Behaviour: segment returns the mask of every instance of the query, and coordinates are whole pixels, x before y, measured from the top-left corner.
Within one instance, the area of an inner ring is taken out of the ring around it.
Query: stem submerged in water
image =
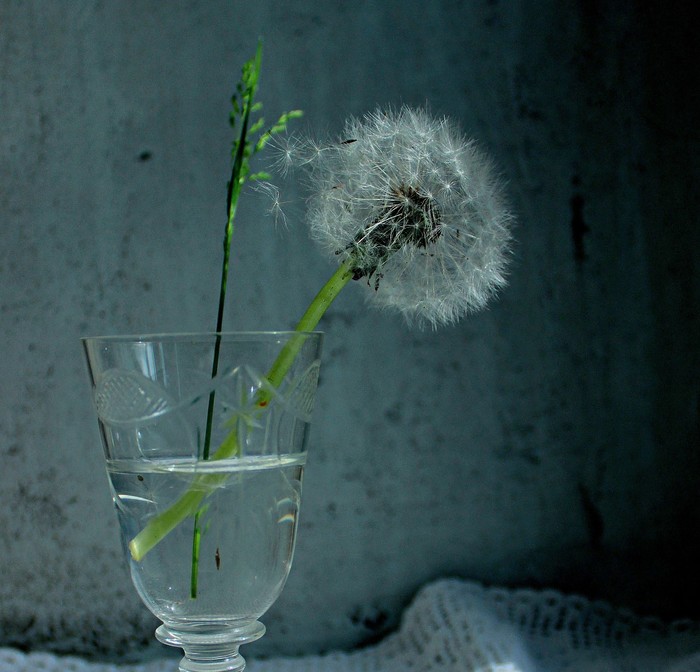
[[[150,550],[155,546],[180,523],[188,517],[198,512],[204,498],[222,483],[225,476],[218,474],[203,474],[197,476],[186,492],[172,505],[156,517],[152,518],[143,530],[131,540],[128,546],[132,557],[136,561],[141,561]]]

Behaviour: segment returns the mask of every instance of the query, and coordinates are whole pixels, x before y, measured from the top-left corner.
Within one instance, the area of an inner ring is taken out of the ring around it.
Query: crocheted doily
[[[488,588],[464,581],[448,579],[435,582],[423,588],[405,612],[399,630],[375,646],[350,653],[336,653],[298,658],[278,658],[261,661],[249,660],[247,669],[253,672],[422,672],[700,672],[700,623],[684,621],[665,625],[660,620],[640,618],[625,610],[616,609],[607,604],[550,591],[511,590]],[[26,654],[12,649],[0,649],[0,672],[177,672],[177,660],[171,659],[140,665],[112,665],[41,653]]]

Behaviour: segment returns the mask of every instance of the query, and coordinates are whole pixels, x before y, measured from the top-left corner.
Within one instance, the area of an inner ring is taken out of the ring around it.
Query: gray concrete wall
[[[328,337],[295,566],[283,596],[265,619],[270,633],[249,653],[319,651],[367,642],[395,626],[401,609],[421,583],[450,574],[495,584],[557,587],[665,616],[700,615],[694,541],[698,528],[698,150],[697,50],[684,15],[623,3],[541,1],[385,2],[155,2],[0,0],[0,608],[0,643],[109,656],[137,655],[153,641],[154,621],[136,599],[123,565],[78,340],[84,334],[203,330],[213,328],[230,142],[227,103],[242,64],[263,35],[266,53],[260,93],[270,115],[302,106],[308,127],[337,132],[344,118],[384,104],[429,104],[435,112],[455,117],[500,164],[519,219],[510,287],[489,310],[437,333],[407,331],[399,317],[366,311],[360,286],[349,287],[323,321]],[[276,229],[252,195],[240,213],[226,329],[290,328],[332,267],[309,243],[301,217],[293,212],[288,230]]]

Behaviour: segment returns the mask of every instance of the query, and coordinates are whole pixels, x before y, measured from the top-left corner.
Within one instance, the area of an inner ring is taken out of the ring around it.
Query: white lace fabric
[[[510,590],[485,587],[453,578],[430,583],[420,591],[404,614],[399,630],[374,646],[354,652],[256,661],[248,659],[249,672],[421,672],[700,672],[700,622],[681,621],[666,624],[657,619],[641,618],[626,610],[553,591]],[[170,659],[139,665],[118,665],[92,662],[44,653],[23,653],[13,649],[0,648],[0,672],[177,672],[177,660]]]

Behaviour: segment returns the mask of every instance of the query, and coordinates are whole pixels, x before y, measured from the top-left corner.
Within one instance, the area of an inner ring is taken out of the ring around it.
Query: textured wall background
[[[226,123],[230,92],[259,35],[266,39],[261,95],[270,117],[293,106],[306,109],[305,125],[335,133],[348,114],[361,114],[379,104],[430,104],[433,111],[455,117],[495,158],[508,182],[519,225],[510,287],[490,310],[438,333],[409,333],[397,317],[365,311],[360,286],[349,288],[325,318],[326,355],[295,566],[284,594],[265,619],[270,633],[249,653],[313,651],[364,643],[396,625],[401,609],[421,583],[454,574],[496,584],[558,587],[665,616],[700,616],[697,570],[699,393],[698,368],[698,48],[688,16],[645,3],[604,3],[593,0],[385,2],[144,2],[0,0],[0,568],[0,643],[108,656],[137,654],[152,643],[154,622],[135,597],[122,562],[78,340],[84,334],[212,329],[214,322],[230,133]],[[226,327],[232,329],[291,327],[332,268],[308,243],[301,217],[292,217],[289,230],[275,229],[255,197],[247,199],[239,220]]]

